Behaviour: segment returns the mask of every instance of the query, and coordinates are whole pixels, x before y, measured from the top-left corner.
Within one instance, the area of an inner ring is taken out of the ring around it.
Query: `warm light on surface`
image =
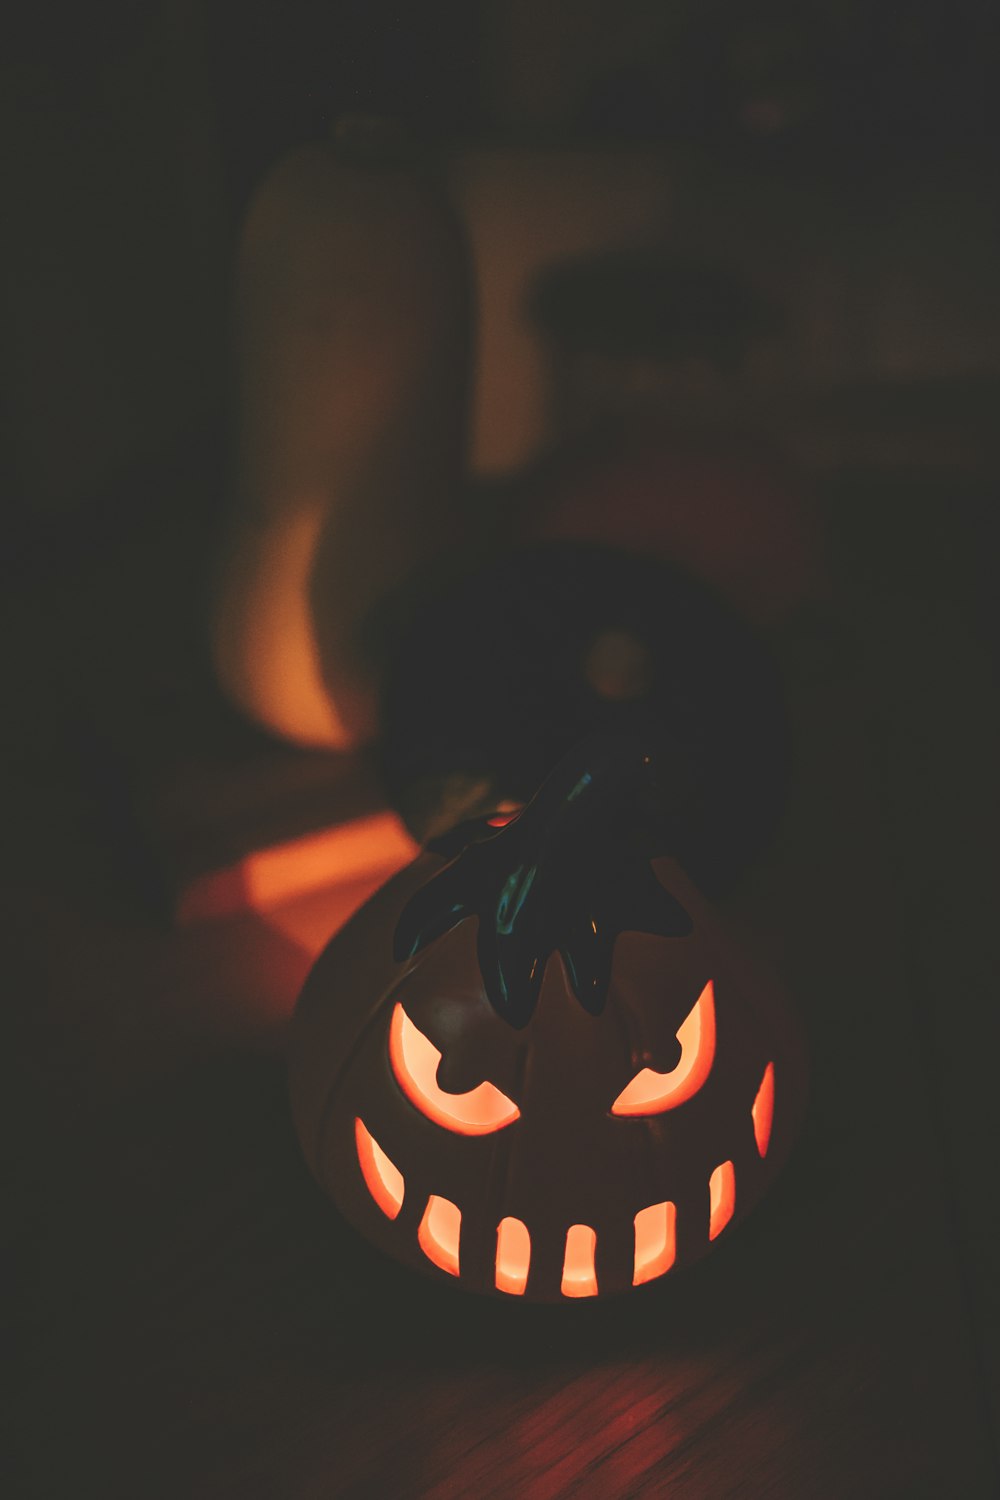
[[[732,1161],[726,1161],[716,1168],[710,1177],[710,1214],[709,1239],[714,1240],[726,1226],[731,1218],[735,1208],[735,1173]]]
[[[752,1108],[752,1114],[755,1138],[760,1158],[766,1157],[772,1129],[774,1108],[774,1065],[770,1062],[766,1069]]]
[[[561,1287],[562,1295],[569,1297],[583,1297],[597,1295],[598,1288],[594,1259],[597,1239],[596,1232],[589,1226],[577,1224],[570,1227],[567,1233]]]
[[[501,804],[487,820],[488,826],[495,828],[501,828],[506,826],[516,818],[523,809],[523,804],[506,802]]]
[[[359,1164],[366,1184],[372,1197],[380,1209],[392,1220],[397,1216],[402,1206],[404,1195],[404,1177],[370,1134],[359,1116],[355,1121],[355,1136]]]
[[[496,1270],[496,1285],[499,1290],[515,1295],[523,1295],[527,1282],[530,1264],[531,1248],[529,1231],[522,1221],[513,1217],[507,1217],[499,1223],[497,1235]]]
[[[426,1257],[441,1269],[454,1276],[459,1276],[459,1250],[461,1223],[461,1213],[455,1204],[444,1198],[430,1195],[418,1232],[418,1242]]]
[[[176,919],[183,925],[231,916],[247,910],[265,912],[314,891],[371,880],[373,889],[416,857],[419,850],[397,815],[385,810],[255,851],[233,866],[209,872],[191,881],[181,896]]]
[[[436,1123],[453,1132],[474,1136],[495,1132],[516,1120],[520,1112],[516,1105],[490,1082],[485,1081],[465,1093],[451,1094],[441,1089],[436,1080],[442,1054],[407,1016],[401,1005],[396,1003],[390,1025],[389,1054],[394,1074],[405,1095],[415,1107]]]
[[[676,1251],[675,1241],[676,1209],[672,1202],[664,1202],[647,1207],[636,1214],[634,1222],[635,1240],[633,1285],[638,1285],[663,1275],[673,1264]]]
[[[250,855],[241,863],[249,904],[256,909],[266,908],[307,890],[316,888],[335,880],[357,879],[376,869],[395,870],[412,860],[419,851],[397,815],[387,811],[354,820]]]
[[[714,984],[710,980],[705,986],[698,1000],[676,1034],[681,1050],[680,1060],[670,1072],[660,1073],[646,1067],[634,1077],[614,1102],[611,1113],[618,1116],[637,1116],[653,1114],[677,1107],[693,1096],[703,1085],[711,1069],[715,1050]]]

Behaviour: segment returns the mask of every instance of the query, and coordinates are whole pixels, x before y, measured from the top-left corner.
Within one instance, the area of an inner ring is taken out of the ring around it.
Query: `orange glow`
[[[709,1237],[712,1241],[721,1233],[731,1219],[735,1205],[735,1173],[732,1161],[726,1161],[714,1170],[710,1179],[710,1216]]]
[[[675,1108],[689,1099],[702,1087],[709,1074],[714,1059],[715,1033],[714,986],[711,980],[705,985],[698,1000],[675,1035],[681,1046],[681,1056],[675,1068],[666,1074],[647,1068],[640,1070],[614,1102],[611,1113],[618,1116],[640,1116],[654,1114]]]
[[[259,909],[271,906],[309,889],[314,889],[333,880],[342,881],[359,878],[376,869],[397,869],[414,858],[419,850],[396,815],[389,811],[358,819],[251,855],[241,863],[250,904]]]
[[[569,1297],[581,1297],[597,1295],[598,1287],[594,1261],[597,1238],[596,1233],[590,1226],[577,1224],[570,1227],[567,1233],[561,1288],[562,1295]]]
[[[507,802],[501,804],[487,820],[488,826],[496,828],[504,827],[516,818],[523,809],[523,804]]]
[[[432,1121],[453,1132],[473,1136],[496,1132],[519,1118],[520,1111],[516,1105],[490,1082],[484,1081],[471,1090],[460,1094],[447,1093],[437,1084],[436,1077],[442,1054],[407,1016],[401,1005],[396,1003],[391,1021],[389,1040],[389,1056],[396,1079],[409,1101]]]
[[[258,920],[268,929],[291,942],[314,962],[332,938],[365,902],[382,887],[389,875],[379,872],[364,880],[329,885],[324,889],[307,893],[257,916]]]
[[[394,1220],[402,1208],[405,1186],[403,1176],[370,1134],[359,1116],[355,1121],[355,1137],[359,1163],[365,1182],[374,1201],[387,1217]]]
[[[459,1275],[459,1248],[461,1224],[461,1211],[446,1198],[430,1195],[418,1232],[418,1242],[426,1257],[444,1271],[455,1276]]]
[[[497,1235],[496,1270],[496,1285],[499,1290],[515,1295],[523,1295],[527,1283],[531,1252],[530,1235],[524,1223],[517,1218],[507,1217],[499,1223]]]
[[[331,885],[358,882],[371,878],[379,884],[416,857],[420,850],[395,814],[386,810],[250,853],[235,867],[213,871],[192,881],[181,897],[176,918],[181,924],[230,916],[246,910],[266,911],[285,902]]]
[[[285,513],[245,520],[219,586],[212,641],[215,666],[224,689],[238,706],[277,735],[301,744],[343,749],[362,739],[356,713],[344,715],[332,698],[322,667],[309,586],[329,507],[325,493],[319,489],[283,498]]]
[[[752,1108],[752,1114],[755,1138],[759,1154],[763,1159],[767,1153],[772,1128],[774,1108],[774,1065],[770,1062],[766,1069]]]
[[[664,1202],[647,1207],[636,1214],[634,1222],[635,1241],[633,1285],[637,1285],[664,1275],[674,1263],[676,1249],[675,1243],[676,1209],[672,1202]]]

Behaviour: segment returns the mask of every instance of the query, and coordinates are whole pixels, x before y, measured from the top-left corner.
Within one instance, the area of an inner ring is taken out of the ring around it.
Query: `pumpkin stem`
[[[573,993],[589,1013],[600,1014],[607,997],[614,945],[620,931],[634,930],[681,938],[693,931],[690,917],[657,880],[649,861],[671,849],[669,801],[663,790],[671,759],[666,747],[656,751],[640,737],[599,735],[583,740],[556,766],[529,804],[505,826],[466,825],[455,857],[410,899],[399,920],[393,944],[397,961],[407,960],[469,916],[478,918],[478,957],[486,994],[499,1015],[519,1029],[531,1020],[551,952],[561,953]]]

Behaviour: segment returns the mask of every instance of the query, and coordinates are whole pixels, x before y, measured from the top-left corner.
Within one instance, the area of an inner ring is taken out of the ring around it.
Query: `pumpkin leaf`
[[[478,918],[477,951],[485,991],[496,1012],[517,1029],[526,1025],[535,1010],[549,956],[556,951],[562,956],[573,993],[588,1012],[599,1015],[607,999],[615,942],[622,931],[641,931],[671,938],[687,936],[694,928],[688,913],[658,881],[649,861],[667,851],[669,822],[662,814],[663,789],[656,780],[654,759],[634,740],[589,740],[561,762],[526,808],[502,829],[485,822],[463,825],[462,844],[455,853],[457,829],[444,837],[437,851],[453,856],[410,900],[397,923],[393,946],[397,962],[407,961],[466,918]]]

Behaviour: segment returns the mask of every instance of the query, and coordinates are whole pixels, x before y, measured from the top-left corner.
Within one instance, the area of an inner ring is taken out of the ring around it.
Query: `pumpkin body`
[[[564,954],[551,952],[531,1017],[514,1026],[491,1005],[482,973],[477,918],[462,920],[403,961],[392,958],[392,936],[409,904],[447,866],[442,855],[426,852],[371,899],[322,954],[302,994],[291,1037],[292,1094],[297,1128],[311,1171],[350,1221],[378,1247],[410,1267],[481,1293],[547,1301],[620,1293],[698,1260],[760,1200],[790,1151],[804,1108],[806,1069],[802,1039],[782,987],[732,946],[712,909],[672,858],[651,861],[655,881],[688,914],[690,931],[676,937],[623,929],[614,942],[605,1004],[591,1014],[570,986]]]

